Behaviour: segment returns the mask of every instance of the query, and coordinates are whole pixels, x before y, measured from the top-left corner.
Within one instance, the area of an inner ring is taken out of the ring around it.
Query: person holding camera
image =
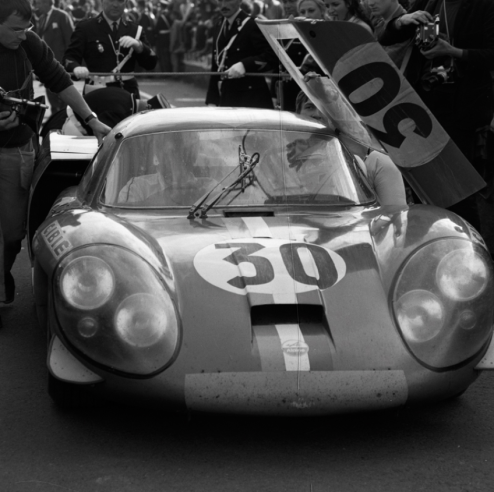
[[[34,166],[36,134],[33,130],[33,120],[41,119],[41,113],[35,118],[27,118],[27,112],[42,108],[31,101],[34,95],[33,84],[33,72],[45,86],[61,97],[92,129],[99,141],[110,131],[109,127],[100,122],[75,88],[68,74],[54,57],[53,53],[46,43],[35,33],[31,31],[32,6],[29,0],[2,0],[0,4],[0,66],[9,68],[0,70],[0,302],[9,303],[13,301],[15,296],[15,285],[11,270],[25,234],[25,225],[29,192]]]
[[[379,41],[384,46],[414,39],[415,43],[404,75],[458,147],[482,175],[483,173],[476,162],[475,151],[478,129],[490,124],[494,113],[491,72],[494,68],[494,0],[417,0],[410,12],[396,17],[389,23]],[[477,196],[472,196],[450,208],[478,228],[482,230],[476,204]]]

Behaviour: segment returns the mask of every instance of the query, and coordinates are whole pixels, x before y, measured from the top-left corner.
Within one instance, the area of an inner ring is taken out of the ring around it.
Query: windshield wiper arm
[[[246,187],[244,180],[246,178],[251,174],[260,159],[260,155],[256,152],[250,158],[247,154],[240,153],[239,158],[241,171],[237,178],[228,186],[222,189],[220,193],[210,202],[206,202],[210,196],[217,187],[217,185],[209,192],[198,200],[191,208],[187,217],[188,219],[201,218],[207,218],[207,212],[217,203],[231,192],[240,183],[242,183],[241,189],[242,193]],[[254,182],[252,177],[247,186]]]

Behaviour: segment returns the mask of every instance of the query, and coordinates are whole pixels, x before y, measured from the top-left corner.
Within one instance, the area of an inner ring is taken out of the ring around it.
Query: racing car
[[[116,125],[99,149],[92,138],[50,134],[43,161],[37,167],[30,203],[29,239],[35,301],[39,319],[48,336],[49,395],[60,405],[71,406],[106,399],[173,410],[265,415],[321,415],[382,409],[451,398],[463,393],[484,369],[493,368],[493,272],[491,258],[480,235],[462,218],[435,205],[381,206],[346,136],[366,147],[376,143],[362,131],[366,123],[359,113],[352,121],[334,119],[336,129],[289,112],[232,108],[182,108],[140,112]],[[299,22],[266,23],[268,33],[296,30],[316,60],[319,55]],[[306,90],[319,106],[328,108],[316,88]],[[346,109],[355,116],[355,108],[342,96]]]

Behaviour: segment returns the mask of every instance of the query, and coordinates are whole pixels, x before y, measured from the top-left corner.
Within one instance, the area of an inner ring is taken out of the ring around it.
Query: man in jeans
[[[76,112],[93,131],[100,141],[111,129],[99,121],[73,85],[70,78],[45,42],[40,39],[38,35],[31,31],[32,8],[29,0],[3,0],[0,4],[0,66],[10,68],[0,71],[0,86],[7,97],[28,100],[33,98],[32,72],[34,72],[44,85],[55,93]],[[15,285],[11,270],[25,234],[25,227],[29,189],[31,183],[34,165],[34,145],[35,133],[19,116],[17,112],[11,110],[7,100],[0,105],[0,302],[11,303],[15,297]]]

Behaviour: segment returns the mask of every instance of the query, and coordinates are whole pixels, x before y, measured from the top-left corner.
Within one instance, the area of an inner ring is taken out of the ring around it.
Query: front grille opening
[[[319,305],[289,304],[274,304],[270,305],[253,306],[251,309],[251,320],[252,326],[260,325],[281,324],[314,324],[325,325],[325,318],[323,306]]]

